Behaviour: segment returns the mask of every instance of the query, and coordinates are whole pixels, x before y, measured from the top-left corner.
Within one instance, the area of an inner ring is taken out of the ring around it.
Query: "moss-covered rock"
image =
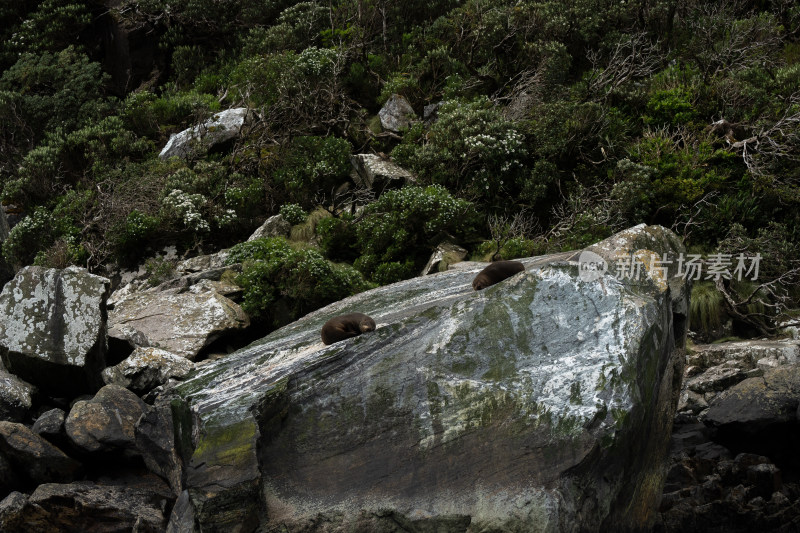
[[[353,296],[304,317],[225,359],[200,368],[174,390],[175,402],[184,407],[182,434],[193,436],[183,456],[187,466],[186,486],[195,522],[215,527],[262,528],[267,531],[397,531],[512,531],[637,530],[651,525],[663,482],[663,468],[680,381],[687,291],[673,268],[634,279],[616,279],[613,268],[590,282],[582,279],[577,252],[522,260],[527,271],[477,293],[470,285],[480,266],[416,278]],[[592,249],[612,265],[615,257],[652,251],[659,256],[684,252],[681,243],[665,228],[640,226]],[[327,347],[320,342],[320,326],[332,316],[353,311],[368,313],[378,324],[377,330]]]

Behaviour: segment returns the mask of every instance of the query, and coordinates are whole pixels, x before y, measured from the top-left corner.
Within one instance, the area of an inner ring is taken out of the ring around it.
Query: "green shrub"
[[[316,193],[330,194],[334,188],[347,179],[351,169],[350,158],[351,146],[346,140],[335,137],[304,136],[295,138],[282,152],[273,175],[274,184],[283,190],[289,200],[307,209],[313,207]]]
[[[444,187],[433,185],[425,188],[412,186],[384,193],[377,201],[366,206],[362,218],[355,224],[355,228],[360,255],[354,265],[372,280],[381,263],[395,263],[406,266],[410,260],[413,268],[395,266],[383,268],[380,275],[395,280],[397,274],[410,278],[427,260],[435,244],[435,240],[448,233],[458,238],[464,238],[476,229],[477,216],[471,202],[454,198]]]
[[[441,185],[461,196],[476,198],[485,203],[493,203],[518,191],[520,181],[525,175],[525,161],[527,153],[523,136],[518,130],[514,123],[504,118],[500,109],[492,104],[486,97],[466,101],[458,100],[447,102],[439,109],[437,120],[422,141],[419,127],[404,138],[404,142],[393,151],[393,155],[400,164],[413,168],[425,182]]]
[[[724,302],[722,294],[716,289],[713,282],[702,281],[693,284],[690,301],[690,326],[693,331],[706,333],[720,326]]]
[[[333,261],[342,261],[353,262],[359,256],[359,250],[355,226],[352,221],[352,216],[344,214],[337,218],[333,217],[322,218],[317,224],[316,230],[319,237],[319,246],[325,256]]]
[[[244,262],[242,274],[235,280],[244,290],[242,307],[252,317],[264,320],[278,327],[286,320],[293,320],[313,310],[371,287],[357,270],[350,266],[335,264],[328,261],[316,250],[311,248],[293,249],[283,237],[263,238],[233,246],[227,263]],[[289,317],[282,316],[275,309],[288,309]]]
[[[299,224],[305,221],[308,215],[299,204],[292,203],[288,203],[281,206],[278,213],[290,224],[293,225]]]

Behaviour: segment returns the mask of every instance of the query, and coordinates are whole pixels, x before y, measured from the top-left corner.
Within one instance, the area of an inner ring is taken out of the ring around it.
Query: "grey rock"
[[[156,405],[146,411],[135,426],[135,442],[136,448],[149,470],[166,481],[175,494],[179,494],[182,487],[182,464],[178,452],[178,447],[185,444],[181,442],[176,442],[171,406],[167,402],[157,401]]]
[[[438,111],[441,107],[444,102],[440,101],[435,103],[424,106],[423,111],[423,119],[426,125],[429,125],[436,121],[438,117]]]
[[[708,369],[704,372],[689,379],[686,385],[688,389],[696,393],[717,392],[721,391],[749,377],[747,371],[737,366],[732,366],[720,365]]]
[[[561,531],[577,525],[586,530],[647,530],[655,517],[684,360],[682,319],[688,307],[688,289],[675,272],[648,275],[636,281],[616,280],[610,273],[591,283],[580,280],[576,253],[523,260],[527,271],[478,293],[472,290],[471,281],[483,265],[409,280],[356,295],[308,315],[244,349],[195,370],[186,381],[175,386],[171,398],[176,435],[191,436],[182,449],[189,509],[180,512],[207,530],[356,531],[397,530],[399,524],[418,524],[421,530]],[[665,228],[638,226],[594,247],[609,263],[637,251],[677,254],[684,250],[679,240]],[[320,342],[319,329],[331,316],[354,311],[367,313],[379,324],[375,331],[326,347]],[[173,517],[170,527],[189,527],[181,518]]]
[[[0,297],[0,354],[7,369],[21,378],[54,394],[72,394],[95,389],[100,385],[100,372],[105,366],[105,355],[107,350],[105,306],[110,284],[108,279],[90,274],[83,268],[71,267],[61,270],[31,266],[23,269],[4,287]]]
[[[399,188],[405,185],[416,183],[414,175],[388,159],[375,154],[357,154],[350,157],[354,172],[352,176],[357,185],[363,188],[372,190],[380,194],[386,190],[394,188]]]
[[[109,337],[134,345],[156,347],[193,360],[202,349],[222,335],[249,327],[249,319],[239,305],[216,291],[214,285],[199,282],[186,290],[178,288],[165,290],[150,290],[131,293],[118,301],[109,314]]]
[[[0,454],[4,455],[17,475],[29,484],[37,485],[42,483],[71,481],[77,478],[82,469],[81,464],[69,457],[62,451],[22,424],[10,422],[0,422]]]
[[[447,242],[443,242],[437,246],[420,275],[426,275],[438,272],[442,272],[448,270],[450,266],[463,260],[467,254],[467,250],[457,245]]]
[[[137,347],[128,358],[116,365],[105,369],[101,374],[106,384],[114,384],[131,390],[140,396],[165,383],[171,378],[181,378],[190,372],[195,365],[185,358],[157,348],[147,347]]]
[[[132,392],[116,385],[105,385],[92,399],[79,401],[74,404],[65,421],[66,434],[75,446],[87,452],[105,452],[115,450],[121,450],[131,452],[135,450],[135,426],[141,416],[147,411],[148,407],[141,399]]]
[[[0,368],[0,420],[19,422],[24,421],[30,413],[33,402],[33,398],[36,392],[36,388],[24,381]]]
[[[172,498],[171,493],[163,484],[156,482],[134,486],[101,485],[90,482],[77,482],[68,484],[57,484],[49,483],[41,485],[28,497],[16,497],[4,507],[7,512],[3,512],[5,501],[0,505],[0,529],[5,533],[20,533],[61,531],[68,532],[88,531],[100,533],[125,532],[164,532],[166,525],[165,511]]]
[[[279,214],[269,217],[247,240],[248,242],[256,239],[281,236],[288,237],[291,231],[291,224],[287,221]]]
[[[185,130],[177,134],[172,135],[160,153],[158,158],[165,159],[173,157],[185,158],[194,152],[203,153],[213,146],[233,139],[237,137],[248,120],[250,113],[247,108],[234,108],[217,113],[208,120],[202,124]]]
[[[395,132],[410,128],[418,120],[417,116],[409,102],[403,96],[393,93],[378,113],[383,129]]]
[[[787,365],[765,370],[763,376],[746,379],[720,394],[716,397],[703,417],[705,423],[714,427],[735,427],[746,433],[757,433],[766,426],[791,422],[797,419],[797,410],[800,403],[800,365]]]
[[[747,370],[758,367],[765,368],[800,362],[800,341],[787,339],[779,340],[751,340],[702,345],[695,345],[689,358],[689,365],[696,366],[705,369],[726,363],[730,366],[736,366],[742,369]]]
[[[55,408],[45,412],[39,416],[33,425],[32,430],[36,433],[51,440],[64,434],[64,425],[66,414],[62,409]]]

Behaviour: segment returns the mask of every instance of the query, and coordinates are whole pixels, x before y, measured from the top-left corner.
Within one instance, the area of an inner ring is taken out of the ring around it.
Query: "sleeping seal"
[[[491,263],[478,274],[473,280],[472,285],[475,290],[481,290],[499,282],[517,273],[525,270],[524,265],[518,261],[513,261],[504,260]]]
[[[365,332],[376,330],[376,322],[370,317],[361,313],[350,313],[331,318],[322,326],[321,335],[323,343],[327,345],[349,338],[357,336]]]

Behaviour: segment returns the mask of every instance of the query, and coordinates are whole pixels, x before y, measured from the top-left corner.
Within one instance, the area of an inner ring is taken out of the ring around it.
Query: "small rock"
[[[15,376],[1,369],[0,370],[0,420],[19,422],[23,421],[30,413],[36,388]]]
[[[424,276],[433,273],[447,271],[450,265],[461,261],[467,256],[467,250],[457,245],[447,242],[443,242],[437,246],[420,275]]]
[[[410,103],[402,96],[394,93],[387,101],[379,112],[380,121],[383,128],[390,131],[395,132],[410,128],[418,119]]]
[[[106,384],[113,384],[132,390],[140,396],[165,383],[171,378],[181,378],[190,372],[194,366],[192,362],[185,358],[161,349],[149,347],[137,347],[129,357],[117,365],[105,369],[101,374]]]
[[[747,467],[746,474],[747,481],[753,485],[755,494],[765,497],[770,497],[774,492],[779,490],[782,486],[782,478],[780,469],[774,464],[759,464]]]
[[[0,530],[6,533],[22,533],[62,531],[66,532],[93,531],[106,533],[127,531],[146,532],[164,531],[166,526],[165,511],[173,497],[162,483],[152,483],[144,487],[97,485],[91,482],[77,482],[68,484],[47,483],[39,486],[29,497],[10,495],[0,505]]]
[[[356,154],[351,157],[351,163],[355,171],[352,176],[356,184],[362,188],[374,190],[378,195],[389,189],[397,188],[416,182],[413,174],[390,160],[375,154]]]
[[[76,478],[81,470],[81,464],[69,457],[62,451],[22,424],[10,422],[0,422],[0,451],[7,459],[16,473],[34,485],[43,483],[71,481]]]
[[[77,402],[72,408],[65,422],[66,434],[76,446],[88,452],[95,452],[117,450],[135,450],[135,438],[134,433],[135,425],[141,416],[147,411],[148,407],[141,399],[132,392],[117,385],[106,385],[90,400]]]
[[[172,135],[167,143],[159,154],[159,159],[168,159],[172,157],[178,157],[185,158],[193,152],[204,152],[213,146],[229,141],[237,137],[250,116],[248,108],[234,108],[217,113],[201,125],[186,129],[177,134]]]
[[[61,409],[55,408],[45,412],[37,419],[33,425],[32,430],[36,433],[50,440],[63,434],[66,413]]]
[[[257,239],[262,238],[283,236],[284,237],[288,237],[291,230],[291,224],[287,221],[279,214],[269,217],[247,240],[248,242]]]

